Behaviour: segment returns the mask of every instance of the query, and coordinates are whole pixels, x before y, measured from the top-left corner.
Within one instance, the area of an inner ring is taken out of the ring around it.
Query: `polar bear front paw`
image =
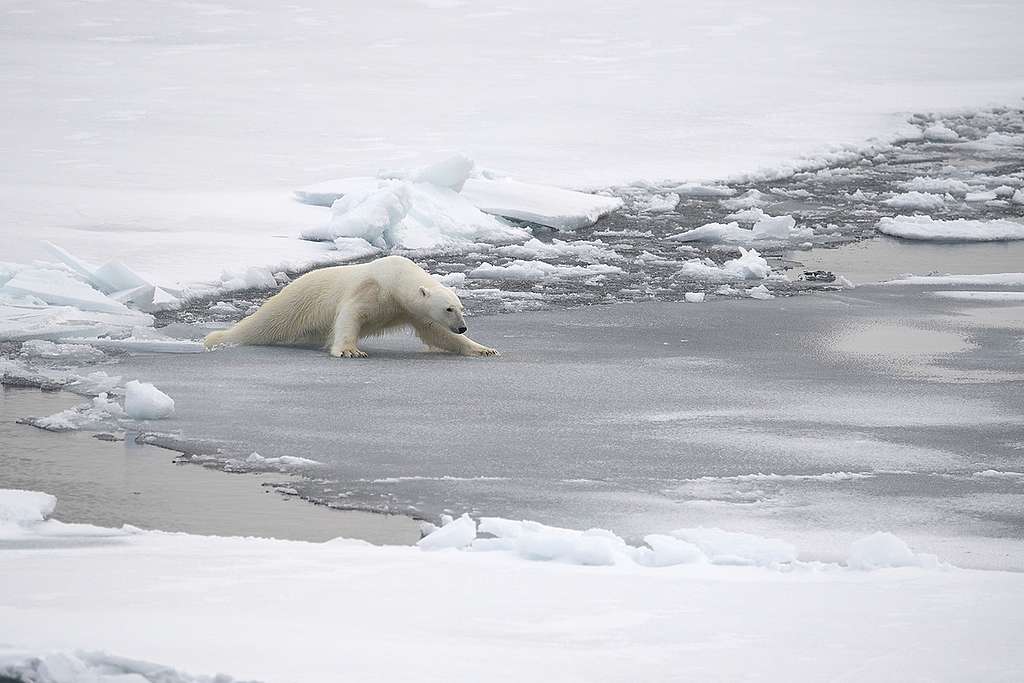
[[[500,356],[499,352],[495,349],[488,347],[483,346],[479,346],[473,350],[473,355],[487,357]]]
[[[340,348],[331,348],[330,353],[333,357],[346,358],[365,358],[369,355],[355,347]]]

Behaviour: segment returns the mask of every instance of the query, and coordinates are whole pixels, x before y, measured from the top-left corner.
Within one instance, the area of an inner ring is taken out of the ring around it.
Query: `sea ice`
[[[158,389],[152,383],[143,383],[133,379],[125,385],[125,411],[128,417],[138,420],[147,420],[168,418],[174,414],[174,400]]]
[[[765,206],[775,201],[772,197],[755,189],[751,189],[738,197],[720,200],[720,204],[725,208],[729,210],[735,210],[746,209]]]
[[[538,280],[588,277],[596,275],[620,274],[624,271],[620,267],[601,264],[594,264],[586,266],[573,266],[557,265],[538,260],[521,260],[517,259],[506,265],[494,265],[485,261],[465,275],[471,279],[498,280]]]
[[[477,522],[464,513],[463,515],[457,519],[451,521],[421,539],[416,545],[424,550],[437,550],[453,548],[462,548],[471,544],[476,537],[477,531]]]
[[[762,300],[766,300],[774,298],[774,296],[764,284],[746,290],[748,294],[751,298]]]
[[[659,213],[673,211],[680,201],[680,195],[674,192],[663,194],[654,194],[643,196],[635,202],[634,208],[641,213]]]
[[[909,276],[885,282],[886,285],[915,285],[962,286],[1024,286],[1024,272],[1016,273],[971,274],[965,275],[941,275]]]
[[[917,176],[908,181],[902,181],[898,183],[898,186],[905,191],[915,191],[925,193],[936,193],[940,195],[947,194],[962,196],[966,194],[970,191],[970,187],[966,182],[959,180],[947,178],[936,178],[929,176]]]
[[[882,201],[882,204],[898,209],[921,210],[925,211],[942,209],[945,205],[947,199],[942,195],[925,192],[914,191],[910,191],[895,195],[891,198]]]
[[[43,521],[55,510],[57,500],[55,496],[43,492],[13,489],[0,489],[0,524],[29,524]]]
[[[131,314],[130,309],[63,271],[54,269],[26,268],[18,272],[0,288],[0,293],[33,297],[51,305],[70,306],[80,310],[120,314]]]
[[[581,240],[573,241],[564,241],[556,239],[549,243],[540,241],[534,237],[523,244],[496,248],[493,252],[502,256],[530,260],[569,258],[588,263],[598,263],[602,261],[618,260],[622,257],[600,240],[592,241]]]
[[[1018,291],[980,291],[958,290],[952,290],[948,291],[937,291],[931,292],[932,295],[944,298],[969,301],[988,302],[1024,302],[1024,292]]]
[[[682,233],[671,235],[666,239],[683,242],[702,241],[741,244],[748,244],[759,241],[803,241],[813,237],[813,230],[809,228],[797,228],[795,219],[788,215],[773,217],[756,208],[745,209],[730,216],[734,218],[753,221],[752,229],[741,228],[737,222],[723,223],[709,223]]]
[[[951,142],[959,140],[960,136],[954,131],[941,123],[935,123],[925,128],[923,132],[925,140],[940,142]]]
[[[705,298],[705,293],[701,292],[686,292],[684,295],[684,300],[688,303],[700,303],[704,302]]]
[[[901,216],[892,218],[888,217],[880,219],[876,227],[879,232],[907,239],[938,241],[1000,241],[1024,239],[1024,223],[1006,219],[988,220],[957,219],[951,220],[937,220],[927,216]]]
[[[61,344],[39,339],[33,339],[23,342],[21,352],[26,356],[50,360],[59,360],[71,363],[93,363],[105,358],[105,354],[100,350],[87,344]]]
[[[555,187],[526,183],[508,179],[491,180],[480,178],[469,178],[460,194],[480,210],[488,213],[538,224],[560,230],[572,231],[593,225],[602,217],[620,208],[622,204],[621,198],[579,192]]]
[[[779,539],[767,538],[745,533],[725,531],[717,528],[693,528],[674,530],[671,535],[692,544],[701,550],[713,564],[772,566],[797,561],[797,549],[792,545]]]

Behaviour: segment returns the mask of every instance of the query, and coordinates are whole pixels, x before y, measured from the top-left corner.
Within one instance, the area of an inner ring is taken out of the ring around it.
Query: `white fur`
[[[334,357],[366,357],[357,346],[358,339],[383,334],[392,329],[411,326],[420,339],[430,347],[464,355],[487,356],[498,354],[495,350],[476,343],[456,330],[465,328],[462,304],[453,291],[437,282],[424,270],[408,259],[398,256],[389,256],[364,264],[340,266],[315,270],[295,280],[261,306],[257,311],[227,330],[210,333],[204,342],[208,349],[223,344],[315,346],[326,349]]]

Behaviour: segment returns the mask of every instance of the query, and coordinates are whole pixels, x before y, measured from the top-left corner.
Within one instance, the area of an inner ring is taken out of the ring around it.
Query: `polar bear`
[[[394,328],[411,326],[419,338],[430,347],[469,356],[496,356],[499,352],[467,338],[462,303],[453,291],[439,283],[411,260],[398,256],[387,256],[365,264],[337,266],[315,270],[301,276],[263,304],[256,312],[240,321],[228,330],[212,332],[203,342],[208,349],[223,344],[315,346],[326,349],[333,357],[362,358],[368,356],[356,345],[360,338],[381,335]]]

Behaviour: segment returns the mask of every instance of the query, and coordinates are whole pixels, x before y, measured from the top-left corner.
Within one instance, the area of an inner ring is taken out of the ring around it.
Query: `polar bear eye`
[[[446,308],[447,313],[448,312],[453,312],[453,307],[450,307]]]

